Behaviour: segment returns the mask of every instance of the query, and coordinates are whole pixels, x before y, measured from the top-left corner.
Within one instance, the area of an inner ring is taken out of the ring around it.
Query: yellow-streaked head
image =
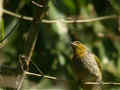
[[[78,41],[74,41],[72,44],[72,49],[73,47],[74,54],[81,56],[80,57],[84,56],[87,48],[86,47],[86,46]]]

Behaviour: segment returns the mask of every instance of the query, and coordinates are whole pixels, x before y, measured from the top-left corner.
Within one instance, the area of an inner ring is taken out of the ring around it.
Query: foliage
[[[53,23],[48,24],[46,23],[40,23],[40,30],[38,30],[39,35],[37,41],[32,59],[32,62],[36,64],[44,73],[53,76],[57,76],[59,80],[60,79],[65,80],[63,81],[56,80],[52,80],[36,77],[29,77],[27,80],[26,78],[24,88],[43,89],[56,89],[58,88],[66,90],[66,89],[77,90],[74,88],[78,88],[78,85],[77,85],[75,80],[74,79],[75,76],[71,70],[70,61],[72,58],[73,52],[72,54],[71,42],[76,40],[80,41],[88,46],[90,50],[96,54],[101,60],[101,62],[103,73],[103,81],[112,82],[120,82],[120,35],[118,19],[114,18],[116,19],[109,19],[101,21],[90,22],[86,23],[73,23],[71,24],[60,21]],[[115,15],[119,15],[119,5],[117,1],[113,0],[110,1],[102,0],[50,0],[48,4],[48,11],[45,16],[44,19],[51,20],[58,19],[62,20],[63,19],[69,19],[68,17],[72,17],[70,19],[76,19],[74,20],[83,19],[89,19],[98,17],[103,16]],[[4,20],[4,25],[5,31],[4,29],[6,36],[11,30],[15,31],[7,38],[8,42],[4,47],[0,49],[0,56],[1,60],[0,64],[8,65],[11,67],[17,67],[18,59],[19,55],[23,54],[23,53],[26,48],[24,47],[25,45],[25,41],[30,28],[30,26],[32,22],[20,19],[7,15],[4,14],[3,18]],[[18,1],[14,0],[11,3],[9,0],[5,0],[4,3],[4,8],[11,11],[22,14],[22,15],[34,17],[35,8],[38,7],[31,3],[31,0],[22,0]],[[105,89],[114,90],[119,90],[120,88],[117,86],[106,86],[108,85],[104,86]],[[34,65],[30,64],[30,71],[34,73],[39,73],[36,69]],[[3,35],[3,33],[0,33],[0,35],[4,36]],[[35,1],[39,2],[39,0]]]

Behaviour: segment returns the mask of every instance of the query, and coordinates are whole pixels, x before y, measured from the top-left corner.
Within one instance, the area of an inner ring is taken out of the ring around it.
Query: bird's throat
[[[76,55],[81,57],[85,56],[85,49],[76,49],[75,51]]]

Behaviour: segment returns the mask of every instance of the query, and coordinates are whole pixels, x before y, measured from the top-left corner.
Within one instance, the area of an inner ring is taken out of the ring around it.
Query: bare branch
[[[66,23],[85,23],[99,21],[109,19],[113,19],[118,17],[116,15],[112,15],[110,16],[106,16],[94,18],[89,19],[79,20],[78,19],[76,20],[73,19],[69,20],[62,19],[60,20],[47,20],[43,19],[42,22],[45,23],[55,23],[59,21]]]
[[[44,16],[46,12],[44,9],[46,7],[40,8],[36,7],[35,10],[34,16],[35,14],[34,18],[35,16],[35,22],[32,22],[28,35],[27,40],[26,38],[25,46],[26,50],[24,52],[24,56],[21,57],[21,60],[24,62],[20,64],[23,65],[23,72],[26,76],[26,73],[24,73],[29,71],[29,65],[34,52],[35,47],[36,43],[39,33],[40,27],[40,23],[35,23],[38,21],[36,20],[41,20]],[[45,5],[45,7],[48,3],[48,0],[42,0],[40,1],[43,6]],[[23,77],[23,81],[21,81],[21,83],[19,87],[20,88],[21,88],[21,84],[23,83],[24,79]],[[24,64],[26,66],[24,69]],[[33,21],[33,19],[30,20]]]
[[[4,13],[10,15],[24,20],[33,21],[33,18],[31,17],[25,16],[18,14],[12,12],[4,9],[1,9]]]
[[[39,7],[43,7],[44,6],[37,3],[34,1],[32,1],[33,4]]]
[[[25,77],[25,73],[23,73],[22,77],[19,84],[18,85],[17,90],[21,90],[21,88],[24,82]]]
[[[99,85],[97,84],[109,85],[120,85],[120,83],[112,82],[105,82],[101,83],[97,82],[87,82],[84,84],[88,84],[93,85],[91,84],[95,85],[93,84]]]
[[[57,80],[56,77],[49,76],[45,75],[37,74],[25,71],[25,74],[30,75],[39,76],[37,77],[42,77],[50,79]]]
[[[112,16],[105,16],[94,18],[81,20],[79,19],[76,20],[72,19],[67,20],[63,19],[50,20],[42,19],[42,23],[55,23],[59,21],[66,23],[85,23],[99,21],[109,19],[114,19],[119,17],[115,15],[110,15]],[[14,13],[10,11],[3,9],[2,9],[4,13],[18,18],[29,21],[33,21],[35,19],[32,17],[25,16],[18,14]]]

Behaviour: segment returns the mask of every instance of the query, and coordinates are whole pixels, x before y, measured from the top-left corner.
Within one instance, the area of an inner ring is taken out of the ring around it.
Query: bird
[[[100,63],[99,59],[96,55],[89,51],[89,49],[82,43],[78,41],[73,41],[72,44],[73,54],[72,61],[72,65],[73,71],[75,74],[75,76],[76,80],[80,82],[80,85],[83,90],[101,90],[101,88],[100,84],[86,84],[84,83],[91,82],[97,82],[95,83],[99,82],[98,83],[102,82],[102,72]]]

